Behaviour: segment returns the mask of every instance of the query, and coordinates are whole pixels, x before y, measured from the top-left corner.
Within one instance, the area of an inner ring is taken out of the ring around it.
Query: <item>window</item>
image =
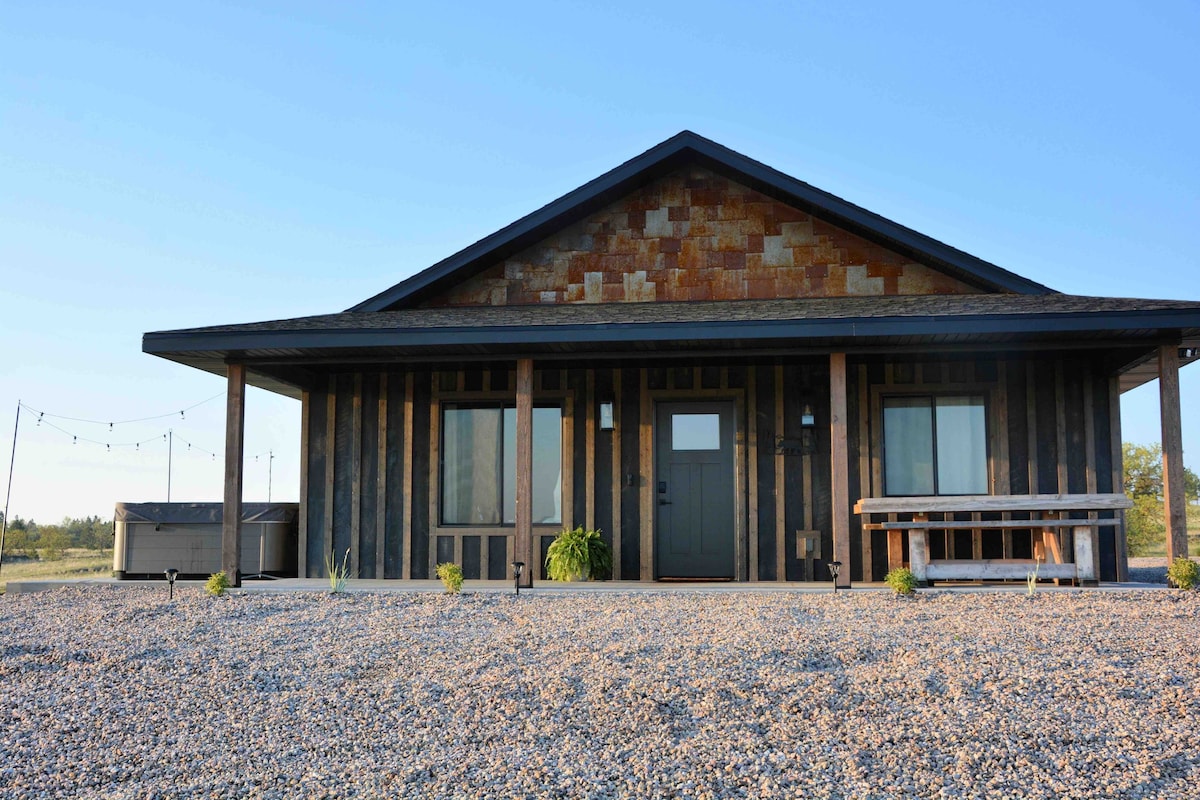
[[[516,407],[498,405],[463,405],[447,403],[442,405],[441,509],[442,525],[490,525],[515,524],[516,488]],[[532,518],[534,523],[561,524],[562,412],[560,406],[533,408],[533,476]]]
[[[942,396],[896,396],[883,398],[884,492],[890,496],[987,494],[989,490],[985,403],[981,395]]]

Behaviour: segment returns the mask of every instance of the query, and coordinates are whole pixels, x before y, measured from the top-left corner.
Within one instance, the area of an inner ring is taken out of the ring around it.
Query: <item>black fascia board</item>
[[[1053,290],[860,207],[690,131],[683,131],[584,185],[426,269],[351,308],[346,311],[380,311],[415,305],[441,290],[541,240],[649,182],[693,161],[745,184],[781,202],[794,205],[890,249],[933,264],[980,288],[1024,294],[1049,294]]]
[[[945,316],[829,318],[789,320],[579,324],[571,325],[470,326],[438,328],[402,328],[301,331],[230,331],[206,333],[147,333],[143,339],[143,351],[150,354],[291,349],[296,350],[377,347],[429,347],[538,344],[581,344],[648,342],[835,338],[856,339],[899,336],[993,335],[1023,334],[1032,335],[1143,330],[1200,331],[1194,311],[1159,310],[1084,315],[1067,313]]]

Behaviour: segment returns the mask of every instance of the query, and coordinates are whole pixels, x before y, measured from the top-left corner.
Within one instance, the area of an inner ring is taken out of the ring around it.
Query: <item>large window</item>
[[[447,403],[442,405],[441,522],[447,525],[495,525],[515,523],[516,491],[516,410],[513,406],[489,405],[463,405]],[[533,408],[533,433],[532,518],[534,523],[561,524],[562,412],[560,406]]]
[[[988,494],[988,464],[985,403],[980,395],[948,395],[944,396],[902,396],[884,397],[883,405],[884,491],[889,496]]]

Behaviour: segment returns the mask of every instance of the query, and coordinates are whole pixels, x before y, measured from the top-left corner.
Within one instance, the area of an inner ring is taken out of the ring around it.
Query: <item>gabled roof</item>
[[[1049,288],[878,215],[689,131],[682,132],[506,227],[348,310],[373,312],[409,308],[536,243],[657,178],[689,164],[697,164],[880,245],[935,268],[986,291],[1036,295],[1053,293]]]

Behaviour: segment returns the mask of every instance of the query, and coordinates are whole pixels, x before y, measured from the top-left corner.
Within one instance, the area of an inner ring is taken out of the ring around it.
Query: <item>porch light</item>
[[[515,594],[519,596],[520,586],[520,578],[525,566],[524,562],[516,561],[511,563],[514,577],[514,584]]]
[[[815,417],[812,405],[806,403],[803,408],[801,418],[801,426],[804,428],[810,428],[815,427]]]
[[[837,579],[842,565],[841,561],[833,561],[827,565],[833,581],[833,593],[836,594],[838,589]]]
[[[163,570],[169,585],[169,599],[173,600],[173,587],[179,573],[179,570],[175,568],[168,568]]]

